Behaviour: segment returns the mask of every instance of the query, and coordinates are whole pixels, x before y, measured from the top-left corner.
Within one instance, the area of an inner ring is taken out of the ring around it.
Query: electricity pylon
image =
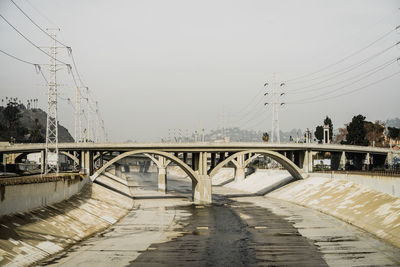
[[[265,105],[269,105],[268,104],[272,105],[272,122],[271,141],[272,143],[276,141],[278,143],[280,143],[280,136],[279,119],[278,108],[286,103],[279,101],[281,97],[285,94],[281,90],[277,89],[277,84],[275,80],[275,74],[273,74],[271,84],[267,83],[264,84],[264,88],[270,85],[271,89],[271,93],[266,92],[265,91],[264,96],[271,94],[271,102],[267,102],[263,104]],[[285,85],[284,83],[280,83],[279,88],[283,87]]]
[[[82,140],[82,94],[81,88],[82,89],[86,87],[78,86],[76,87],[75,104],[75,118],[74,123],[75,121],[74,136],[75,142],[83,141]]]
[[[52,42],[49,48],[50,52],[49,76],[48,83],[48,104],[47,111],[46,134],[45,159],[45,173],[55,172],[58,174],[59,170],[58,159],[58,118],[57,103],[58,98],[56,73],[58,69],[57,68],[58,65],[56,61],[57,52],[57,48],[56,34],[52,31],[60,29],[47,29],[49,33],[52,38]]]

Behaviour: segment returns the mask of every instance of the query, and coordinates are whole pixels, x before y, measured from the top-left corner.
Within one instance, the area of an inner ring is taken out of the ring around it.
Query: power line
[[[251,117],[245,121],[244,121],[241,123],[238,124],[242,127],[246,125],[248,125],[248,123],[253,121],[258,118],[259,118],[259,115],[262,114],[262,110],[263,106],[259,106],[261,107],[261,109],[255,110],[253,110],[257,112]]]
[[[388,67],[396,62],[400,61],[400,58],[396,59],[393,59],[384,63],[365,72],[363,72],[351,77],[332,84],[317,88],[313,88],[305,87],[295,91],[289,94],[301,94],[309,92],[314,92],[318,91],[337,85],[354,79],[358,77],[362,76],[362,78],[356,81],[359,81],[372,75]]]
[[[41,31],[45,34],[52,39],[65,47],[69,48],[68,47],[68,46],[59,41],[49,34],[42,28],[32,19],[25,13],[27,12],[24,12],[13,0],[9,0],[26,16],[24,17],[26,17]]]
[[[261,97],[260,97],[258,102],[253,105],[256,107],[260,107],[257,109],[251,109],[247,112],[241,115],[242,116],[237,116],[236,119],[231,120],[230,123],[237,123],[242,121],[249,117],[250,115],[254,116],[254,113],[259,111],[262,103],[263,98]]]
[[[52,59],[66,65],[70,65],[69,64],[55,58],[51,55],[47,53],[47,52],[43,50],[28,38],[23,34],[14,26],[2,15],[0,13],[0,17],[10,26],[20,35],[27,41],[36,48],[43,53]]]
[[[39,64],[37,64],[21,59],[2,50],[0,50],[0,52],[1,52],[6,55],[21,62],[32,65],[36,67],[37,66],[39,66]]]
[[[14,59],[24,63],[26,64],[33,65],[35,68],[36,72],[41,74],[44,80],[45,80],[47,84],[48,82],[45,76],[42,71],[40,64],[33,63],[22,59],[17,57],[2,50],[0,50],[0,52],[1,52],[6,55]]]
[[[385,77],[374,82],[370,83],[366,85],[350,91],[348,91],[338,95],[330,97],[318,99],[313,101],[300,102],[290,102],[290,104],[305,104],[312,103],[329,100],[337,98],[343,96],[351,94],[358,91],[362,90],[371,86],[379,83],[385,80],[387,80],[399,74],[400,74],[400,71],[399,71]],[[310,100],[312,99],[311,97]]]
[[[46,20],[51,24],[55,26],[58,26],[46,16],[33,5],[29,0],[25,0],[34,10]]]
[[[362,80],[364,77],[363,77],[343,86],[330,91],[330,92],[323,93],[312,97],[309,97],[299,100],[299,102],[306,100],[306,101],[310,99],[314,99],[319,97],[328,95],[334,93],[343,89],[345,89],[350,86]],[[377,70],[372,73],[365,76],[366,77],[370,76],[375,73],[385,68],[382,68]],[[393,61],[392,65],[394,63]]]
[[[299,90],[320,84],[330,80],[336,77],[347,73],[367,63],[373,59],[381,55],[390,50],[394,47],[399,45],[400,43],[400,42],[398,42],[394,44],[365,59],[364,59],[344,68],[335,71],[321,76],[310,79],[308,81],[312,81],[320,79],[326,77],[331,77],[321,81],[317,82],[313,84],[296,89],[288,90],[291,91],[295,91]]]
[[[261,88],[261,90],[259,90],[255,96],[251,99],[251,101],[238,111],[237,110],[234,114],[233,112],[233,115],[237,114],[241,114],[240,113],[248,108],[260,94],[263,92],[264,88]]]
[[[24,15],[27,18],[42,32],[55,41],[68,49],[72,59],[72,61],[78,77],[81,83],[83,83],[77,67],[76,64],[72,51],[72,48],[69,46],[63,43],[57,39],[52,36],[47,32],[32,19],[26,12],[22,10],[22,8],[17,5],[14,0],[10,0]]]
[[[317,73],[319,73],[336,65],[341,63],[354,56],[367,49],[383,39],[395,31],[400,28],[400,24],[399,26],[396,26],[395,28],[384,34],[377,39],[367,45],[345,57],[333,63],[319,69],[310,73],[306,74],[293,78],[286,80],[286,82],[288,82],[298,80],[306,77],[311,76]]]
[[[250,126],[246,127],[246,129],[253,129],[258,126],[264,122],[265,122],[269,119],[266,117],[261,117],[263,118]]]
[[[73,48],[69,47],[70,54],[72,59],[73,65],[78,76],[80,83],[84,85],[84,84],[78,71],[75,61],[72,51],[72,49]]]

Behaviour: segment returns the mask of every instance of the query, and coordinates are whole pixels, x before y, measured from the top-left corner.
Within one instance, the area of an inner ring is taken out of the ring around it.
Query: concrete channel
[[[227,266],[382,266],[400,266],[400,249],[356,227],[318,211],[266,196],[252,196],[247,193],[223,186],[214,186],[214,202],[211,206],[193,205],[190,201],[191,183],[185,178],[168,176],[169,193],[164,195],[157,192],[157,175],[135,174],[129,173],[127,178],[130,192],[137,197],[134,201],[134,206],[124,218],[106,230],[73,246],[69,249],[39,263],[39,265],[68,266]]]

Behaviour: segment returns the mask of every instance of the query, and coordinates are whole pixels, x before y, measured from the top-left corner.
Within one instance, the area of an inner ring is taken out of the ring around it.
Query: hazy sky
[[[168,137],[168,129],[181,128],[190,132],[203,127],[207,130],[230,126],[249,127],[256,130],[271,130],[271,108],[262,105],[270,99],[263,97],[263,83],[272,81],[271,73],[275,73],[277,83],[285,82],[282,92],[287,93],[279,100],[286,103],[279,110],[280,130],[314,128],[327,115],[332,117],[335,129],[352,119],[352,115],[365,114],[368,120],[384,119],[400,116],[400,75],[378,82],[385,77],[400,71],[400,64],[394,60],[400,56],[400,45],[393,47],[400,39],[400,30],[392,32],[369,47],[356,53],[400,25],[400,1],[348,1],[244,1],[191,1],[187,0],[175,1],[120,1],[13,0],[44,28],[59,27],[61,31],[58,38],[72,47],[82,79],[98,102],[111,141],[159,141],[161,137]],[[40,108],[46,109],[46,88],[40,75],[36,74],[34,68],[0,54],[0,97],[17,96],[23,99],[40,98]],[[49,59],[20,36],[0,18],[0,49],[26,60],[37,63],[48,63]],[[8,0],[0,0],[0,13],[29,38],[41,46],[48,46],[51,40],[42,33]],[[63,99],[75,97],[73,83],[66,70],[59,70],[58,77],[60,97],[59,120],[73,133],[73,108]],[[65,49],[59,49],[58,57],[70,63],[71,59]],[[348,95],[332,98],[356,90],[368,84],[372,85]],[[300,79],[290,79],[320,70],[326,69]]]

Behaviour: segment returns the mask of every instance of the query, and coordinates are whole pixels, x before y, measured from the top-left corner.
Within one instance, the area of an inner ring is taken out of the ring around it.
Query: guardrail
[[[343,170],[327,171],[319,170],[317,171],[313,171],[316,173],[339,174],[354,175],[361,175],[376,176],[395,177],[400,177],[400,170],[380,170],[360,171],[356,171],[352,170],[352,171]]]

